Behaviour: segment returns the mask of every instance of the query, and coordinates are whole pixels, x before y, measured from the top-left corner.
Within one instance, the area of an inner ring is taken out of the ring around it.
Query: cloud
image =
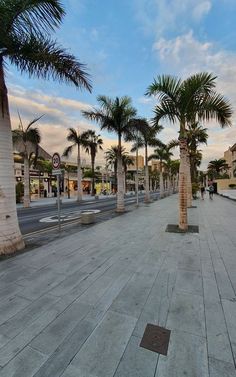
[[[134,4],[136,17],[142,26],[143,31],[147,34],[151,33],[159,37],[174,31],[183,32],[189,28],[193,23],[198,24],[210,12],[212,5],[212,0],[134,0]]]
[[[194,37],[193,31],[188,31],[187,33],[171,39],[164,38],[160,38],[154,43],[153,48],[160,63],[165,71],[173,72],[180,77],[186,77],[197,72],[207,71],[212,73],[217,76],[217,90],[230,100],[234,111],[232,119],[232,128],[221,130],[219,124],[213,121],[204,125],[208,128],[209,138],[209,145],[206,147],[202,147],[203,151],[203,166],[206,167],[209,160],[222,157],[225,150],[232,144],[232,140],[235,140],[236,113],[235,112],[236,94],[235,90],[236,84],[236,53],[222,49],[217,48],[212,42],[206,41],[202,42]]]

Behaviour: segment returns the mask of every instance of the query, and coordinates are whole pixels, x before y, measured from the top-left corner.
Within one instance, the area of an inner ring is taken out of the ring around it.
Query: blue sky
[[[81,117],[80,110],[96,104],[97,94],[104,94],[112,97],[116,96],[129,95],[138,111],[138,115],[151,118],[156,99],[147,99],[144,95],[146,89],[156,75],[166,73],[184,77],[192,73],[206,70],[218,75],[218,90],[234,103],[236,99],[236,29],[235,24],[236,0],[99,0],[63,0],[67,14],[61,27],[54,37],[82,62],[87,64],[87,69],[90,73],[93,86],[92,94],[76,89],[71,86],[61,85],[52,81],[46,82],[34,79],[30,79],[25,75],[20,75],[13,67],[9,67],[7,80],[9,88],[13,128],[17,125],[17,108],[21,113],[25,123],[38,115],[45,114],[39,126],[42,134],[42,145],[50,152],[58,151],[62,152],[66,144],[67,127],[94,128],[99,132],[99,128],[96,124],[91,125]],[[222,157],[223,151],[236,142],[235,119],[233,117],[233,127],[222,131],[215,123],[206,125],[209,129],[209,140],[208,147],[203,147],[204,158],[203,169],[209,160]],[[178,126],[164,124],[165,128],[159,136],[165,142],[177,136]],[[103,133],[105,149],[116,142],[116,135]],[[98,162],[102,163],[103,155],[99,154]],[[89,163],[89,156],[85,158]]]

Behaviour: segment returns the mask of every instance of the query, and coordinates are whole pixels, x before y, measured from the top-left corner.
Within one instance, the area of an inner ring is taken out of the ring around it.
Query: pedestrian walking
[[[214,186],[212,185],[210,185],[208,189],[209,189],[209,197],[212,201],[213,197],[214,191]]]
[[[201,199],[204,200],[205,188],[206,187],[202,184],[200,189],[201,193]]]

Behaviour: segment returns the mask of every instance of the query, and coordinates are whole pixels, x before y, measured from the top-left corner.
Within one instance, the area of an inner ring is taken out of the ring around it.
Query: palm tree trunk
[[[82,201],[82,181],[81,164],[80,149],[80,145],[78,145],[77,163],[77,201]]]
[[[3,66],[2,58],[0,56],[0,255],[5,254],[9,254],[21,249],[24,248],[24,243],[19,228],[16,209],[16,203],[15,186],[13,152],[12,139],[11,126],[8,102],[7,89],[5,84]]]
[[[118,186],[117,193],[117,207],[116,211],[119,212],[123,212],[125,211],[124,198],[124,178],[122,168],[121,146],[121,135],[118,135],[118,149],[117,168],[117,182]]]
[[[187,184],[186,163],[187,145],[187,141],[185,138],[181,138],[180,140],[179,138],[180,154],[180,158],[179,179],[179,228],[184,231],[187,231],[188,227],[187,216]]]
[[[29,208],[30,206],[30,177],[29,160],[27,155],[25,155],[24,158],[24,204],[23,202],[24,208]],[[39,186],[39,195],[40,193],[40,184]]]
[[[91,196],[94,196],[95,194],[95,176],[94,171],[95,161],[95,157],[91,155],[91,162],[92,178],[92,185],[91,192]]]
[[[160,159],[160,198],[163,198],[164,196],[164,186],[163,175],[162,166],[162,162]]]
[[[149,178],[148,161],[148,156],[147,145],[145,145],[145,197],[144,201],[147,203],[150,202],[150,195],[149,182]]]
[[[190,208],[192,207],[192,191],[191,174],[190,163],[190,159],[188,151],[187,150],[186,159],[186,164],[187,182],[187,207]]]

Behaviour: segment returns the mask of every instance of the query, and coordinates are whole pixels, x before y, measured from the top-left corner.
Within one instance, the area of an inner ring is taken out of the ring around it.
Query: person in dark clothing
[[[204,200],[205,188],[203,184],[202,184],[200,189],[201,193],[201,199]]]

